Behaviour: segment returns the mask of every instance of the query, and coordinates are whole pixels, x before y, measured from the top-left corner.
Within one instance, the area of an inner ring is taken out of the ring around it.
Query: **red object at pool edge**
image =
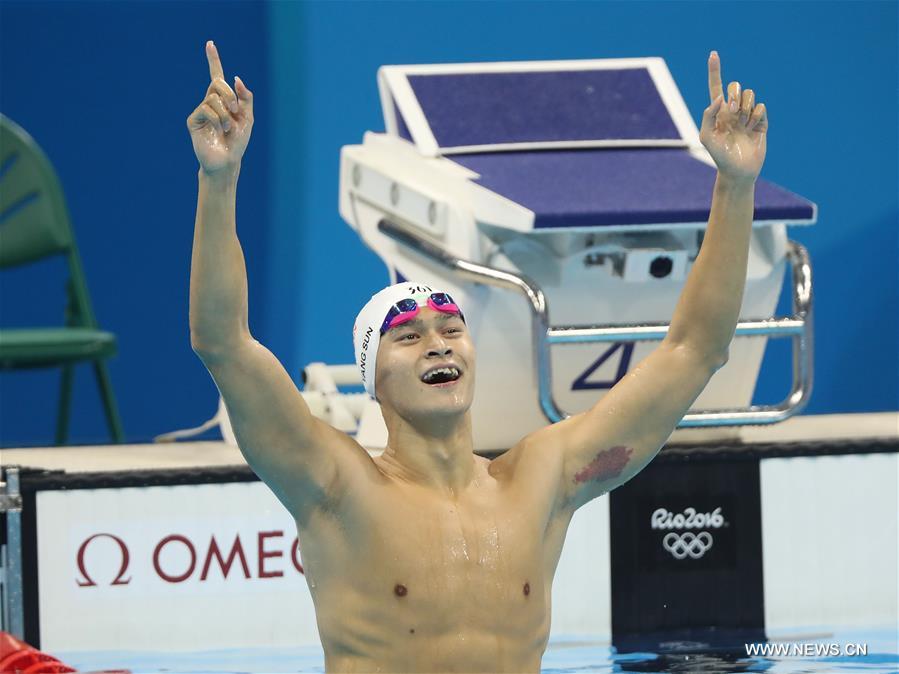
[[[60,674],[73,673],[78,671],[62,663],[57,659],[36,649],[5,632],[0,632],[0,674]],[[131,674],[129,670],[104,670],[103,672],[83,673],[86,674]]]

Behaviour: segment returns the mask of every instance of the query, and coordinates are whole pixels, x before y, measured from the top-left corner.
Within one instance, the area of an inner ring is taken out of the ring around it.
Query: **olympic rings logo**
[[[662,542],[665,549],[676,559],[680,560],[689,557],[693,559],[700,559],[713,545],[713,538],[711,534],[705,531],[696,534],[689,532],[679,533],[671,532],[665,535]]]

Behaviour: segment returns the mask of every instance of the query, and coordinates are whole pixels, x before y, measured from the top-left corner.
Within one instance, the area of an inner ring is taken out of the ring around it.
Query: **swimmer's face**
[[[466,325],[457,315],[438,312],[423,306],[415,319],[392,328],[382,336],[378,349],[376,371],[376,389],[378,402],[394,409],[403,418],[409,419],[432,415],[449,416],[466,412],[471,406],[474,388],[475,349]]]

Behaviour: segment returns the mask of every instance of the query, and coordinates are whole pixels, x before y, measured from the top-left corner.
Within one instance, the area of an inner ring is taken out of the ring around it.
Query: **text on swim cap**
[[[370,326],[366,331],[366,332],[362,342],[362,348],[360,356],[360,367],[363,384],[366,382],[366,360],[367,350],[373,330]]]

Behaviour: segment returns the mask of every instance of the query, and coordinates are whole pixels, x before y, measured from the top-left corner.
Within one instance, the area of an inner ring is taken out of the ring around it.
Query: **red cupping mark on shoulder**
[[[620,474],[628,462],[634,449],[623,446],[615,446],[609,449],[599,451],[594,459],[585,467],[574,476],[574,483],[580,483],[591,481],[601,481],[616,477]]]

